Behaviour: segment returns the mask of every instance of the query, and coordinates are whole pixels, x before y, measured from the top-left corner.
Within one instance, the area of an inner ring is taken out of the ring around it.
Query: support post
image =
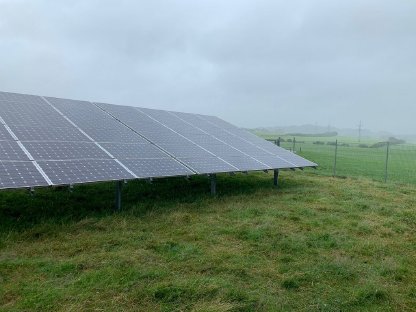
[[[336,177],[337,160],[338,145],[338,141],[336,139],[335,146],[335,151],[334,160],[333,173],[333,177]]]
[[[211,195],[215,196],[216,194],[216,176],[215,174],[211,174],[210,177],[210,181]]]
[[[384,181],[386,184],[388,177],[388,169],[389,155],[390,147],[390,143],[388,140],[386,148],[386,155],[385,168],[385,172]]]
[[[121,200],[122,188],[123,182],[121,181],[116,181],[116,190],[115,203],[115,207],[116,211],[120,211],[121,210],[121,206],[122,202]]]
[[[281,137],[279,137],[277,141],[277,144],[276,145],[280,147],[281,143]]]
[[[274,172],[274,186],[278,187],[276,186],[278,186],[279,170],[280,169],[275,169]]]
[[[296,139],[294,136],[293,141],[293,148],[292,149],[293,153],[295,153],[296,143]]]

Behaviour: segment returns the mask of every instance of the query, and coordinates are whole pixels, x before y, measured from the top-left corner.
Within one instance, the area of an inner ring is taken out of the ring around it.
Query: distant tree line
[[[387,141],[374,143],[375,144],[366,144],[362,143],[358,145],[358,147],[365,148],[380,148],[385,146],[389,143],[391,145],[405,144],[407,142],[404,140],[398,139],[394,137],[390,137]],[[330,145],[335,146],[336,142],[331,141],[331,142],[318,141],[314,141],[313,144],[318,145]],[[350,146],[349,144],[345,143],[338,143],[338,146],[342,146],[346,147]]]
[[[301,137],[333,137],[338,135],[338,133],[334,131],[335,132],[327,132],[315,134],[296,133],[293,133],[285,134],[286,136]]]

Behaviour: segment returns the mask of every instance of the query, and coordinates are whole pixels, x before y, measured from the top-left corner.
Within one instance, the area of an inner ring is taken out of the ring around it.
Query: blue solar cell
[[[37,162],[52,182],[56,185],[66,185],[71,184],[105,181],[124,180],[133,179],[134,177],[114,160],[108,159],[99,160],[93,159],[87,160],[74,160],[52,161],[50,160]]]
[[[45,186],[49,185],[31,161],[0,161],[0,189],[7,189],[20,188],[41,186]]]
[[[2,161],[11,160],[22,161],[29,160],[29,158],[18,144],[17,142],[13,141],[0,141],[0,160]]]
[[[163,152],[152,144],[148,143],[137,144],[119,143],[101,143],[101,146],[105,148],[108,151],[115,157],[119,159],[135,159],[156,158],[171,158],[167,154]]]
[[[123,164],[124,164],[134,172],[138,177],[142,178],[159,177],[182,176],[192,175],[195,173],[177,161],[171,158],[162,158],[160,159],[122,159]]]

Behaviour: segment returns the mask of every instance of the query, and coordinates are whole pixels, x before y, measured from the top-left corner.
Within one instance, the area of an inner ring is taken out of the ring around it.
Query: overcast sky
[[[222,0],[74,1],[40,1],[0,0],[0,90],[71,98],[216,115],[240,126],[247,127],[316,124],[355,128],[361,119],[365,128],[403,133],[416,133],[416,1],[412,0],[324,0],[320,1],[274,0]]]

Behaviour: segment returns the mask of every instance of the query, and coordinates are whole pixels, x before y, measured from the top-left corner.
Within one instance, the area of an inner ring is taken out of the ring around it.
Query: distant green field
[[[293,137],[287,136],[279,136],[285,141],[280,143],[282,147],[291,150],[295,147],[295,152],[319,164],[318,173],[325,175],[332,175],[333,171],[335,154],[335,146],[326,144],[329,142],[333,143],[336,139],[340,144],[337,155],[337,168],[336,172],[338,176],[350,176],[354,177],[361,176],[380,181],[384,181],[387,154],[386,147],[370,148],[360,147],[359,144],[365,144],[369,146],[373,144],[382,141],[372,138],[362,138],[361,142],[357,144],[357,138],[345,137],[297,137],[295,145],[287,140],[293,140]],[[390,145],[388,165],[388,181],[402,182],[407,183],[416,183],[416,144]],[[256,133],[267,139],[277,139],[279,135]],[[313,143],[317,141],[324,142],[324,145]],[[343,142],[346,146],[342,146]]]

